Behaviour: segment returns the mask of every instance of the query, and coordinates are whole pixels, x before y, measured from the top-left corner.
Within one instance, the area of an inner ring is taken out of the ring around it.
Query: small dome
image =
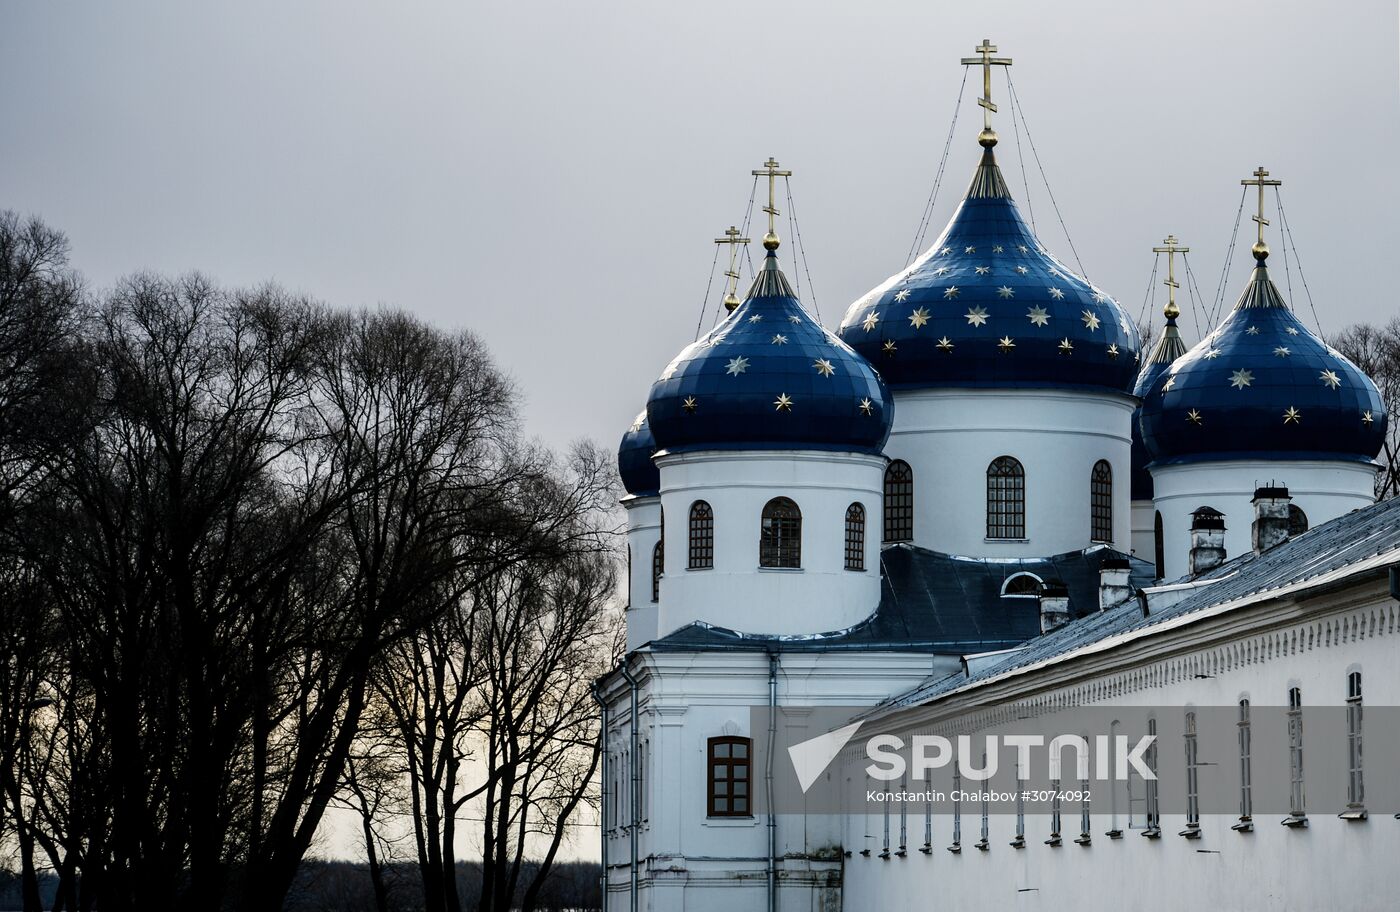
[[[966,196],[936,243],[910,267],[895,275],[850,306],[839,329],[841,337],[876,366],[891,388],[959,387],[1105,389],[1125,394],[1131,390],[1139,368],[1140,344],[1135,325],[1114,300],[1049,254],[1026,225],[1010,196],[991,149],[987,148]]]
[[[892,407],[887,390],[875,370],[845,343],[814,320],[796,298],[771,250],[745,301],[708,335],[683,349],[652,386],[646,412],[657,446],[668,452],[703,449],[766,448],[811,449],[880,453],[891,427]]]
[[[644,409],[622,437],[618,452],[618,466],[623,485],[628,494],[641,497],[656,496],[660,488],[659,472],[652,459],[657,448],[647,420],[647,415]]]
[[[1290,310],[1260,261],[1233,311],[1217,329],[1171,364],[1142,390],[1141,435],[1154,464],[1241,459],[1280,460],[1317,459],[1371,461],[1382,447],[1387,416],[1376,386],[1360,369],[1310,331]]]
[[[1142,368],[1134,387],[1134,395],[1141,399],[1161,375],[1167,371],[1173,361],[1185,353],[1187,349],[1178,329],[1174,306],[1169,309],[1165,327]],[[1151,459],[1140,430],[1141,404],[1132,417],[1131,442],[1131,500],[1151,500],[1154,495],[1153,481],[1147,466]]]

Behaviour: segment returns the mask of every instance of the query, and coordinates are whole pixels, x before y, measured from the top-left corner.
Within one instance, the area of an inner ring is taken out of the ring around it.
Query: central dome
[[[840,337],[877,366],[886,382],[894,389],[952,387],[1105,389],[1127,395],[1132,390],[1140,362],[1140,338],[1129,316],[1112,298],[1072,271],[1045,250],[1021,216],[1009,194],[990,147],[986,148],[969,190],[937,242],[914,263],[852,304],[839,328]]]

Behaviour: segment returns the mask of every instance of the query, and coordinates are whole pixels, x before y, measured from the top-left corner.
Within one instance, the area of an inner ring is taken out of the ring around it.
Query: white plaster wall
[[[1251,529],[1254,518],[1253,493],[1257,487],[1273,484],[1287,487],[1294,503],[1306,513],[1311,527],[1373,503],[1374,466],[1362,463],[1317,461],[1278,462],[1233,461],[1193,463],[1152,468],[1155,504],[1163,519],[1165,579],[1176,579],[1187,574],[1192,511],[1208,505],[1225,515],[1225,546],[1227,558],[1237,557],[1252,549]]]
[[[913,468],[915,499],[914,544],[938,551],[969,556],[1038,557],[1080,549],[1090,546],[1090,476],[1095,461],[1107,459],[1113,471],[1113,545],[1121,550],[1130,547],[1130,473],[1131,419],[1136,400],[1127,396],[1051,390],[942,390],[897,391],[894,424],[885,452],[892,459],[903,459]],[[1022,462],[1026,475],[1026,541],[996,541],[986,539],[986,470],[991,461],[1006,454]]]
[[[1151,564],[1155,559],[1155,529],[1154,525],[1155,507],[1152,501],[1136,501],[1131,501],[1130,510],[1131,524],[1130,553]]]
[[[665,522],[665,573],[661,582],[657,636],[698,620],[748,633],[776,635],[812,634],[843,630],[867,618],[877,607],[880,595],[879,554],[884,457],[813,451],[724,451],[672,454],[658,457]],[[792,499],[802,511],[802,569],[759,568],[760,524],[764,504],[778,495]],[[707,500],[714,512],[714,567],[707,569],[687,569],[689,508],[696,500]],[[862,502],[866,512],[865,570],[855,572],[844,569],[846,510],[852,502]]]
[[[657,603],[651,600],[652,588],[651,582],[653,549],[661,534],[661,497],[629,497],[622,500],[627,516],[627,539],[629,550],[628,608],[626,619],[628,652],[634,650],[657,636]]]
[[[1092,845],[1080,847],[1071,841],[1079,832],[1079,804],[1064,802],[1061,847],[1046,846],[1051,821],[1045,813],[1026,814],[1026,848],[1012,849],[1015,815],[991,815],[989,851],[972,848],[980,829],[980,807],[963,803],[961,855],[950,854],[952,815],[935,815],[932,855],[926,857],[911,848],[922,843],[923,809],[909,809],[910,856],[880,860],[883,814],[849,817],[843,825],[847,845],[856,851],[846,864],[844,909],[1006,910],[1011,909],[1116,912],[1120,910],[1343,910],[1365,912],[1396,909],[1400,888],[1400,821],[1380,812],[1361,822],[1340,820],[1344,800],[1318,798],[1322,793],[1344,794],[1345,782],[1321,783],[1307,776],[1306,757],[1328,750],[1346,751],[1343,738],[1325,742],[1305,722],[1304,741],[1308,828],[1281,827],[1282,814],[1255,812],[1253,833],[1231,831],[1236,815],[1202,815],[1200,840],[1183,839],[1184,813],[1162,813],[1162,838],[1150,841],[1127,827],[1126,796],[1118,796],[1120,840],[1105,836],[1115,823],[1107,812],[1106,784],[1093,781]],[[1169,673],[1170,682],[1088,705],[1172,707],[1156,711],[1163,740],[1158,752],[1160,789],[1179,798],[1185,788],[1185,764],[1179,739],[1187,706],[1230,706],[1246,695],[1255,708],[1285,705],[1289,686],[1301,687],[1306,718],[1307,707],[1344,705],[1348,669],[1363,671],[1366,704],[1393,707],[1400,698],[1400,665],[1396,664],[1397,606],[1384,596],[1382,583],[1374,600],[1350,616],[1363,621],[1345,636],[1305,636],[1314,624],[1299,624],[1299,646],[1275,646],[1271,659],[1261,657],[1227,669],[1209,664],[1211,678],[1194,678],[1189,666]],[[1199,776],[1225,778],[1228,789],[1238,788],[1238,744],[1231,732],[1218,742],[1201,739]],[[1371,732],[1366,743],[1366,780],[1392,775],[1398,745]],[[1287,750],[1286,733],[1256,727],[1252,753]],[[1287,781],[1254,781],[1256,810],[1263,790],[1286,795]],[[996,789],[1011,788],[1011,779],[998,775]],[[869,858],[857,854],[862,844],[874,848]],[[897,808],[892,815],[892,832],[897,833]]]

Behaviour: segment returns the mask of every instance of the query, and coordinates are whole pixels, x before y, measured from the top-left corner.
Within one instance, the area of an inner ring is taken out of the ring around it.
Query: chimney
[[[1225,524],[1223,514],[1209,507],[1203,507],[1192,513],[1192,525],[1190,531],[1189,574],[1194,577],[1213,569],[1223,563],[1226,558],[1224,543]]]
[[[1130,562],[1125,558],[1107,558],[1100,566],[1099,607],[1103,611],[1123,603],[1132,596],[1133,590],[1129,583],[1131,568]]]
[[[1047,633],[1064,625],[1070,620],[1069,599],[1068,590],[1063,583],[1054,580],[1043,583],[1039,590],[1038,595],[1042,634]]]
[[[1287,487],[1277,486],[1260,487],[1255,490],[1252,502],[1255,510],[1255,517],[1252,527],[1252,545],[1255,554],[1261,554],[1286,541],[1289,535],[1289,508],[1291,500]]]

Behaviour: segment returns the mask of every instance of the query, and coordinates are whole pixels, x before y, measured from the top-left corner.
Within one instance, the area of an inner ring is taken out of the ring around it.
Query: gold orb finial
[[[776,232],[770,230],[763,236],[762,241],[763,247],[767,250],[772,251],[777,249],[780,245],[780,239]]]
[[[740,299],[732,292],[727,293],[723,300],[723,304],[727,312],[731,313],[739,307],[741,303]]]
[[[1270,249],[1266,243],[1261,240],[1252,245],[1251,251],[1255,259],[1261,263],[1265,261],[1270,253]]]
[[[1179,317],[1181,311],[1178,305],[1176,305],[1174,301],[1169,301],[1164,308],[1164,314],[1167,319],[1174,320]]]
[[[997,144],[998,140],[998,134],[993,130],[989,128],[985,128],[979,133],[978,138],[979,145],[985,148],[991,148]]]

